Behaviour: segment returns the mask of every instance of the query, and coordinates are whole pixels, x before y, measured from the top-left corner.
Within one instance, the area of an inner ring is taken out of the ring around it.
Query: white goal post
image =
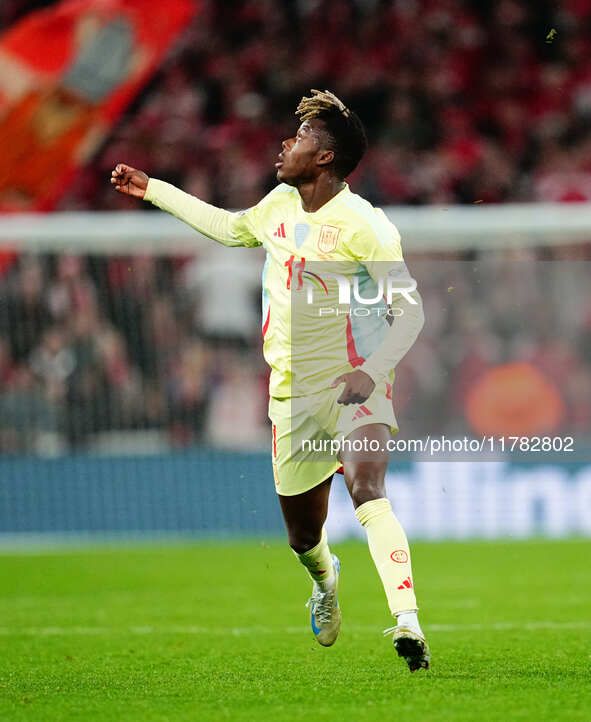
[[[383,210],[401,232],[405,253],[440,252],[462,250],[478,250],[572,244],[591,242],[591,203],[541,204],[521,204],[454,206],[389,206]],[[59,212],[43,214],[0,214],[0,246],[28,252],[113,254],[152,253],[189,253],[203,250],[211,241],[168,214],[154,211],[139,210],[128,212]]]

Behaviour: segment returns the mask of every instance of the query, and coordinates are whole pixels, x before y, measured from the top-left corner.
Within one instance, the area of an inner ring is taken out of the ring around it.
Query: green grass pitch
[[[311,589],[304,572],[284,543],[247,541],[243,543],[58,550],[51,552],[0,555],[0,720],[7,722],[85,720],[102,722],[201,721],[396,721],[515,720],[591,720],[591,606],[590,543],[583,541],[424,543],[413,545],[414,570],[422,621],[432,647],[432,670],[411,675],[380,631],[389,624],[383,592],[365,545],[356,541],[333,545],[342,560],[341,593],[343,628],[336,646],[326,650],[313,641],[304,604]]]

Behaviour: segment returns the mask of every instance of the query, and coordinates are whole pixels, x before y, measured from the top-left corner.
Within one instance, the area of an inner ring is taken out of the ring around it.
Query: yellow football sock
[[[409,546],[404,530],[393,513],[390,502],[387,498],[379,498],[360,505],[356,510],[356,516],[366,530],[370,552],[383,584],[390,609],[394,616],[403,611],[417,610],[417,605],[413,585]]]
[[[322,588],[322,583],[332,578],[334,572],[333,567],[333,563],[327,539],[327,535],[325,529],[323,528],[320,542],[314,547],[305,553],[299,554],[294,552],[299,560],[306,568],[312,580],[319,583]]]

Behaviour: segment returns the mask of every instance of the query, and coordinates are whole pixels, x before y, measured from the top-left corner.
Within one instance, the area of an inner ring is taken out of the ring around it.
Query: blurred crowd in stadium
[[[260,356],[254,294],[248,299],[252,287],[243,284],[240,289],[250,303],[250,309],[238,306],[232,321],[241,325],[206,334],[207,323],[200,324],[193,289],[195,277],[199,278],[199,262],[176,259],[157,260],[151,257],[88,259],[79,256],[63,255],[51,258],[25,257],[0,279],[0,293],[4,301],[0,309],[0,448],[5,453],[33,450],[50,453],[91,444],[101,432],[148,429],[163,430],[170,445],[181,446],[205,440],[219,446],[260,446],[266,439],[267,373]]]
[[[114,162],[123,160],[224,207],[248,207],[257,201],[274,183],[273,161],[282,139],[293,134],[296,122],[293,114],[298,98],[312,87],[330,87],[360,113],[369,131],[370,153],[352,180],[355,189],[374,203],[454,203],[591,199],[591,16],[587,0],[540,1],[508,0],[363,0],[235,0],[223,3],[206,1],[172,59],[151,84],[100,155],[62,202],[62,208],[117,208],[130,203],[111,194],[103,182]],[[3,0],[0,21],[9,24],[31,8],[52,4],[40,1]]]
[[[506,0],[407,0],[354,2],[350,0],[237,0],[230,2],[205,2],[172,62],[161,73],[75,189],[64,200],[63,207],[112,208],[130,205],[110,192],[103,182],[114,162],[124,160],[223,207],[249,207],[274,185],[273,163],[282,139],[294,135],[296,101],[312,87],[331,88],[357,110],[368,128],[370,152],[352,180],[353,188],[374,203],[455,203],[591,199],[591,16],[587,0],[540,1]]]
[[[222,207],[249,207],[276,183],[272,167],[282,139],[294,133],[296,102],[311,87],[331,88],[359,112],[368,128],[370,152],[350,181],[353,189],[377,204],[407,204],[591,200],[591,21],[586,0],[523,2],[516,0],[401,0],[393,1],[238,0],[205,3],[182,42],[63,200],[61,210],[139,208],[141,204],[112,192],[107,180],[115,162],[125,161]],[[266,373],[260,354],[258,276],[249,272],[235,284],[243,296],[231,304],[235,323],[216,336],[211,314],[203,306],[204,276],[199,259],[23,256],[0,277],[0,452],[36,451],[51,453],[84,446],[110,430],[156,429],[177,447],[197,443],[254,447],[267,444]],[[555,257],[548,251],[506,257],[515,271],[485,263],[474,276],[467,257],[456,256],[457,271],[446,265],[412,266],[424,296],[428,322],[409,360],[401,364],[395,395],[404,434],[459,433],[479,429],[470,395],[477,380],[492,366],[515,358],[535,367],[544,374],[543,388],[532,377],[532,396],[545,398],[554,415],[549,430],[590,434],[591,395],[591,301],[585,294],[585,283],[557,279],[575,270],[556,263],[554,286],[578,288],[571,305],[549,304],[539,259]],[[34,8],[53,3],[4,0],[0,6],[0,31]],[[519,285],[521,316],[510,304]],[[523,270],[527,283],[517,282],[515,267]],[[493,288],[500,269],[503,283]]]
[[[211,275],[211,258],[88,258],[65,255],[57,257],[24,257],[0,279],[0,378],[0,452],[57,453],[68,448],[93,448],[108,431],[150,430],[158,432],[162,442],[177,448],[199,443],[238,448],[260,448],[267,443],[267,371],[260,354],[259,269],[243,274],[238,284],[239,298]],[[426,434],[507,433],[568,433],[588,439],[591,429],[591,300],[586,263],[537,261],[533,250],[474,260],[415,260],[410,264],[424,299],[427,322],[409,357],[400,364],[393,398],[405,438],[417,438]],[[226,301],[219,309],[227,317],[224,327],[208,308],[219,300],[203,294],[203,277],[214,279]],[[503,373],[488,391],[488,376]]]

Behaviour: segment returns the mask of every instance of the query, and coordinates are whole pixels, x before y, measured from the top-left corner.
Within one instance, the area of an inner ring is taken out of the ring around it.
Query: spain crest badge
[[[318,241],[318,249],[323,253],[330,253],[337,248],[338,240],[341,230],[340,228],[330,225],[322,225]]]

